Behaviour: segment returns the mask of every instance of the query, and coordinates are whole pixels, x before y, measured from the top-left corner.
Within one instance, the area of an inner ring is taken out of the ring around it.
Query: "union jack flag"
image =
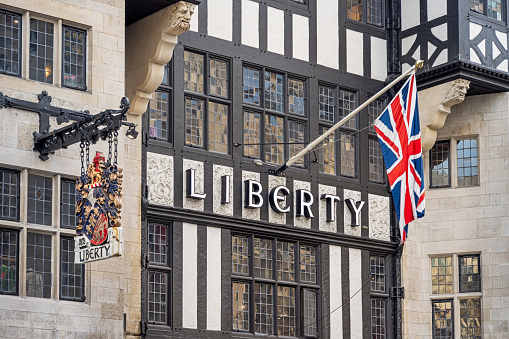
[[[387,170],[388,177],[397,214],[402,243],[406,240],[408,231],[408,223],[417,218],[423,217],[425,212],[425,193],[423,173],[423,162],[421,144],[421,138],[416,86],[415,73],[413,73],[383,112],[375,121],[374,126],[379,139]]]

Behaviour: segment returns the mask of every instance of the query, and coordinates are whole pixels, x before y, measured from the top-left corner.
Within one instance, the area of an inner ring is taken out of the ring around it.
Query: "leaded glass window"
[[[305,132],[305,124],[295,121],[288,121],[289,143],[289,156],[291,157],[295,155],[299,152],[304,148]],[[303,167],[304,165],[304,157],[300,157],[293,165]]]
[[[27,234],[26,267],[26,292],[28,297],[51,298],[52,276],[52,236],[44,234],[28,232]]]
[[[321,173],[324,173],[334,175],[336,174],[336,153],[335,155],[336,149],[336,142],[334,137],[334,133],[329,135],[321,142],[319,150],[319,169]],[[324,134],[328,129],[324,127],[320,127],[320,134]]]
[[[470,0],[470,9],[473,11],[481,13],[484,13],[484,1],[486,0]]]
[[[221,153],[228,154],[228,106],[226,105],[213,102],[209,102],[208,123],[209,124],[208,129],[209,150]]]
[[[202,100],[186,97],[185,100],[185,104],[186,120],[185,118],[186,126],[185,130],[186,138],[186,145],[191,145],[203,147],[203,128],[204,104]]]
[[[481,289],[480,259],[480,255],[466,255],[462,256],[459,256],[459,292],[465,292],[480,291]]]
[[[434,294],[453,293],[453,278],[452,257],[448,256],[449,257],[439,257],[431,259],[432,277],[432,293]]]
[[[28,175],[28,203],[27,210],[28,214],[27,219],[29,223],[51,226],[52,224],[52,178],[30,174]]]
[[[371,339],[386,339],[386,303],[387,299],[383,298],[371,298]]]
[[[60,260],[60,298],[66,300],[81,301],[85,300],[84,292],[85,264],[75,264],[74,237],[61,237]]]
[[[278,241],[277,244],[277,274],[278,280],[291,281],[295,281],[295,245],[294,243]]]
[[[256,283],[255,286],[255,333],[269,334],[273,333],[273,290],[273,285],[270,284]]]
[[[469,298],[467,299],[460,299],[460,329],[461,339],[481,339],[482,337],[481,320],[482,322],[481,313],[481,298]]]
[[[453,339],[453,319],[452,300],[443,300],[441,301],[432,301],[433,311],[433,339]]]
[[[160,272],[154,271],[149,271],[148,288],[148,321],[152,323],[159,324],[167,324],[168,320],[167,317],[168,299],[169,295],[168,286],[168,280],[169,278],[167,273]]]
[[[450,176],[449,151],[450,145],[449,141],[442,141],[436,143],[430,151],[431,182],[431,188],[445,187],[450,186]]]
[[[86,89],[86,80],[85,76],[86,72],[86,57],[85,53],[86,49],[86,31],[74,28],[63,26],[63,69],[62,74],[63,78],[62,82],[63,86],[82,90]]]
[[[319,116],[320,120],[323,120],[329,122],[335,122],[335,115],[334,88],[326,86],[319,86]]]
[[[282,112],[284,111],[283,90],[283,75],[273,72],[265,71],[265,108],[275,111]]]
[[[53,82],[53,66],[54,32],[54,24],[49,22],[35,19],[30,19],[30,24],[29,63],[29,79],[52,84]]]
[[[356,93],[349,91],[343,90],[339,90],[339,94],[338,101],[340,119],[345,117],[353,111],[356,107]],[[357,116],[354,116],[347,121],[343,126],[348,128],[355,129],[357,128]]]
[[[149,224],[148,231],[148,244],[149,262],[157,264],[167,264],[167,257],[168,241],[167,226],[160,224]]]
[[[300,80],[292,79],[288,79],[288,97],[289,113],[297,114],[300,115],[304,115],[305,111],[304,88],[304,82]]]
[[[0,229],[0,294],[18,294],[19,257],[19,232],[14,230]]]
[[[295,288],[291,287],[283,286],[278,286],[278,323],[277,321],[278,329],[278,335],[291,336],[295,336],[296,320],[296,309],[295,292]]]
[[[316,260],[316,248],[312,246],[300,246],[300,278],[301,282],[316,283],[317,279],[316,275],[317,273],[316,269],[317,265]]]
[[[367,22],[374,25],[378,26],[382,26],[382,12],[383,8],[382,5],[382,0],[367,0],[367,4],[366,8],[367,12],[366,17],[367,15]]]
[[[2,10],[0,10],[0,73],[4,73],[10,75],[21,76],[21,33],[20,29],[21,25],[21,17],[20,15]]]
[[[347,0],[347,18],[351,20],[358,21],[362,21],[362,0]]]
[[[244,113],[244,134],[243,132],[244,139],[244,143],[243,150],[244,156],[248,157],[259,158],[260,156],[260,128],[261,124],[260,119],[260,114],[252,112],[246,111]]]
[[[19,173],[12,171],[8,170],[0,169],[0,218],[4,219],[15,220],[19,219]]]
[[[341,156],[341,161],[340,165],[341,169],[341,175],[353,177],[357,176],[356,175],[356,136],[347,132],[340,132],[340,140],[341,150],[340,148]]]
[[[61,199],[60,210],[61,208],[60,225],[61,227],[74,229],[76,226],[76,211],[75,213],[76,205],[76,182],[69,180],[61,180]]]
[[[478,171],[477,139],[466,139],[457,141],[457,182],[458,186],[471,186],[479,184]]]
[[[303,300],[303,310],[304,310],[303,314],[304,324],[303,322],[304,330],[304,335],[310,337],[317,337],[318,330],[317,325],[317,294],[316,290],[307,289],[303,289],[303,294],[302,298]]]
[[[385,107],[385,100],[375,100],[369,104],[368,107],[369,127],[369,131],[371,132],[375,132],[374,124],[376,119],[382,114]]]
[[[379,256],[371,256],[370,260],[371,280],[371,291],[386,292],[385,281],[386,277],[385,266],[385,257]]]
[[[188,91],[199,93],[204,93],[204,56],[200,54],[188,51],[184,51],[184,89]]]
[[[233,330],[240,331],[249,331],[249,284],[245,283],[237,282],[233,282],[232,285],[233,307],[233,311],[232,324]]]
[[[228,97],[229,84],[228,75],[228,63],[225,61],[217,59],[212,59],[211,57],[210,62],[210,94],[212,94],[224,97]]]
[[[248,238],[244,236],[232,236],[232,272],[235,273],[245,274],[249,274],[249,265],[248,250],[249,252],[248,243]]]
[[[256,69],[252,69],[244,66],[243,71],[243,100],[245,103],[249,103],[257,105],[261,104],[260,103],[260,71]]]
[[[503,20],[503,4],[502,0],[487,0],[487,16],[494,19],[501,21]]]
[[[383,154],[380,145],[379,140],[371,138],[369,140],[369,180],[374,182],[383,183],[385,179],[384,174],[384,163]]]
[[[152,137],[167,140],[168,136],[169,126],[168,122],[169,108],[169,93],[161,91],[156,91],[152,93],[152,98],[149,103],[149,135]]]
[[[255,277],[271,279],[273,275],[272,263],[273,263],[272,256],[273,258],[272,247],[272,240],[258,238],[254,238],[254,258],[253,256],[254,273]]]
[[[271,163],[282,164],[284,161],[284,124],[283,126],[284,118],[270,115],[266,115],[265,130],[265,155],[266,161]]]

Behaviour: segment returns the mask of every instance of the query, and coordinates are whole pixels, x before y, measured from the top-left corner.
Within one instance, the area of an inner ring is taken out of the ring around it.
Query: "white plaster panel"
[[[346,31],[347,51],[346,55],[347,59],[347,72],[363,76],[364,63],[363,62],[363,33],[347,29]]]
[[[431,58],[432,54],[435,52],[436,48],[436,46],[432,44],[429,41],[428,44],[428,59]]]
[[[414,43],[417,37],[417,34],[415,34],[408,37],[402,39],[402,55],[406,55]]]
[[[221,312],[218,312],[221,308],[221,228],[207,227],[207,330],[217,331],[221,331]]]
[[[389,197],[386,197],[372,194],[368,194],[369,222],[369,237],[379,240],[390,241],[390,214]]]
[[[351,321],[350,325],[351,329],[351,339],[362,339],[363,335],[362,308],[362,292],[358,292],[362,289],[362,280],[361,269],[362,265],[361,260],[361,250],[349,248],[349,278],[350,286],[349,284],[350,292],[350,317]]]
[[[447,32],[447,23],[444,23],[444,24],[430,28],[433,35],[437,38],[442,41],[446,41],[448,39]]]
[[[202,162],[187,159],[183,159],[183,208],[195,210],[200,211],[204,211],[204,199],[186,198],[187,192],[187,169],[195,169],[195,191],[200,194],[204,193],[204,163]]]
[[[242,0],[242,36],[241,38],[242,44],[257,48],[259,48],[259,3],[253,1],[247,0]]]
[[[337,233],[337,217],[335,222],[327,222],[327,204],[325,199],[319,199],[323,194],[336,195],[337,197],[337,187],[324,185],[319,184],[319,193],[317,197],[319,200],[319,227],[320,231],[323,231]],[[337,212],[338,205],[342,203],[340,200],[335,203],[334,216]]]
[[[199,6],[196,6],[193,14],[191,17],[190,26],[190,31],[198,32],[199,30],[199,16],[198,9],[199,11]]]
[[[294,180],[293,186],[293,190],[294,202],[293,211],[296,211],[296,198],[297,196],[296,191],[300,189],[304,189],[310,191],[311,189],[311,184],[308,182]],[[311,218],[307,218],[304,216],[296,216],[296,213],[294,212],[294,226],[310,229],[311,227]],[[315,198],[315,202],[313,203],[316,203],[316,197],[313,198]]]
[[[300,59],[300,60],[309,61],[309,18],[300,15],[293,14],[292,18],[293,24],[293,58]]]
[[[470,21],[469,26],[470,40],[474,39],[481,31],[482,30],[482,26],[478,24],[471,22]]]
[[[420,0],[405,0],[401,2],[401,22],[402,32],[408,29],[420,25]]]
[[[182,313],[183,311],[182,327],[196,329],[197,327],[197,276],[198,272],[197,267],[197,225],[184,223],[183,226],[183,262],[182,285]]]
[[[447,15],[447,6],[445,2],[445,5],[443,0],[428,0],[427,3],[427,11],[428,21],[430,21],[443,16]]]
[[[271,7],[267,7],[267,45],[268,51],[284,55],[284,11]]]
[[[495,33],[498,39],[505,49],[507,49],[507,33],[506,33],[499,31],[495,30]]]
[[[282,224],[286,224],[286,213],[279,213],[274,211],[267,202],[269,210],[269,222],[273,223]],[[277,176],[269,175],[269,181],[268,179],[269,185],[269,193],[274,187],[281,186],[285,186],[286,184],[286,178]],[[285,202],[281,203],[281,207],[284,207],[288,205],[289,196],[286,196]]]
[[[339,60],[338,56],[339,52],[338,13],[338,0],[321,0],[316,2],[317,10],[317,63],[335,69],[339,69]]]
[[[216,214],[226,215],[229,216],[233,216],[233,168],[225,166],[215,165],[214,163],[213,168],[213,212]],[[222,187],[221,182],[221,178],[224,176],[230,176],[230,190],[229,194],[230,198],[230,203],[224,204],[221,203],[221,198],[222,194],[221,189]]]
[[[378,80],[383,81],[387,78],[387,47],[386,40],[378,38],[371,36],[371,78]]]
[[[233,7],[232,0],[210,0],[207,2],[208,24],[208,35],[222,39],[230,41],[232,40],[232,17]]]
[[[481,64],[481,62],[479,58],[474,50],[475,49],[470,48],[470,61],[480,64]]]
[[[360,226],[351,226],[351,214],[349,209],[344,201],[344,233],[346,234],[360,237],[361,235],[362,220],[362,216],[359,217],[360,222]],[[349,190],[345,189],[343,193],[344,193],[344,200],[353,198],[354,202],[361,201],[361,192]],[[364,205],[363,209],[367,207]]]
[[[499,56],[501,52],[496,45],[495,42],[492,42],[492,47],[493,55],[492,53],[493,60]]]
[[[149,200],[150,204],[172,207],[174,204],[174,161],[172,156],[169,156],[147,152],[147,180],[149,192]]]
[[[437,57],[435,61],[432,66],[436,66],[447,62],[448,60],[448,51],[447,49],[443,49]]]
[[[242,171],[242,204],[244,207],[245,195],[245,189],[244,182],[247,180],[254,180],[260,182],[260,173],[246,171]],[[260,209],[258,208],[247,208],[243,207],[242,210],[242,217],[247,219],[256,220],[260,220]]]
[[[505,72],[509,72],[508,65],[508,60],[506,59],[502,61],[497,68],[497,69]]]
[[[341,267],[342,269],[341,260],[341,247],[339,246],[329,245],[329,261],[330,283],[330,291],[329,295],[330,301],[330,311],[334,310],[343,305],[342,297],[342,282]],[[343,326],[342,317],[343,319],[342,307],[330,315],[330,338],[343,338]]]

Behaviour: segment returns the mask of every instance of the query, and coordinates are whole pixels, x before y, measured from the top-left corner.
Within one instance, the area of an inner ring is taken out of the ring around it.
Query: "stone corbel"
[[[420,116],[422,149],[425,153],[432,148],[436,141],[437,135],[437,131],[443,127],[447,117],[451,112],[451,107],[464,101],[466,93],[469,87],[470,81],[462,79],[458,79],[444,84],[438,85],[418,92]]]
[[[148,102],[161,83],[164,76],[164,66],[171,60],[174,48],[178,41],[178,35],[189,30],[191,18],[196,5],[180,1],[134,23],[126,28],[126,67],[127,71],[126,92],[132,106],[128,112],[139,116],[146,111]]]

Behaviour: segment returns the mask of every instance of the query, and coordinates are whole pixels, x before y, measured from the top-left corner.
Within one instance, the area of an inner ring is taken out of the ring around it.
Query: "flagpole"
[[[323,134],[310,143],[302,150],[292,157],[284,164],[276,170],[269,170],[269,174],[278,175],[284,171],[293,164],[300,158],[310,151],[328,136],[354,116],[383,94],[408,75],[416,70],[416,68],[422,68],[423,64],[423,60],[417,60],[413,66],[402,74],[381,90],[374,95],[360,106],[353,111],[329,129]]]

